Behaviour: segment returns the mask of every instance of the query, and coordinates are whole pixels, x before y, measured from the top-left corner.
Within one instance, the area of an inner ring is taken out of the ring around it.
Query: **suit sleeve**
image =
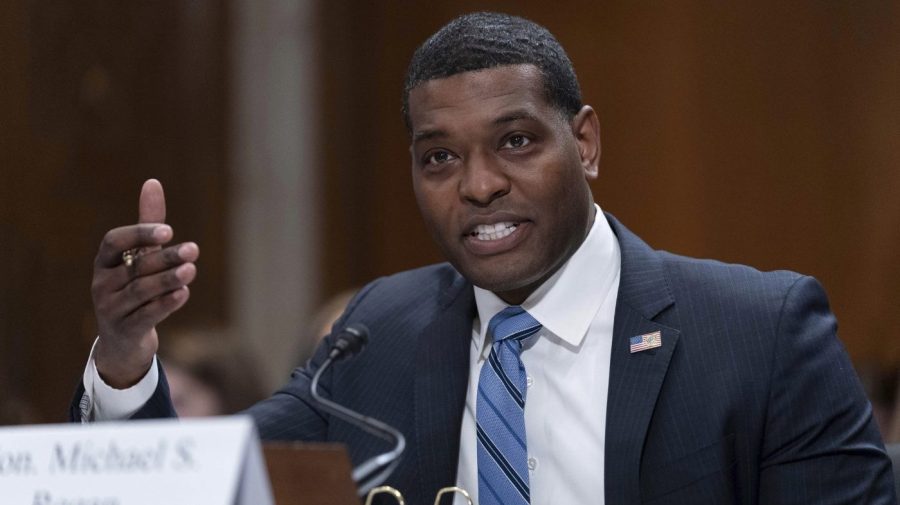
[[[263,440],[304,440],[311,441],[324,440],[327,426],[327,418],[315,409],[309,394],[309,387],[313,375],[326,355],[330,344],[326,341],[317,350],[316,354],[305,367],[298,368],[291,374],[291,379],[284,387],[269,398],[258,403],[241,413],[249,415],[253,418]],[[162,361],[158,360],[159,381],[150,399],[128,419],[177,418],[172,401]],[[68,417],[70,422],[82,422],[85,415],[85,391],[83,382],[80,380],[69,407]],[[326,374],[320,384],[320,390],[327,398],[330,374]]]
[[[837,325],[822,287],[813,278],[805,277],[797,280],[787,293],[781,312],[774,355],[764,440],[760,457],[761,470],[759,504],[895,504],[891,466],[873,418],[871,408],[848,357],[836,334]]]
[[[291,379],[284,387],[269,398],[260,402],[240,414],[249,414],[257,425],[261,438],[265,440],[304,440],[311,441],[324,440],[327,430],[327,418],[316,410],[309,394],[309,387],[313,375],[327,355],[331,340],[329,335],[318,348],[315,355],[306,366],[297,369],[291,374]],[[177,416],[172,402],[168,384],[161,360],[157,360],[159,379],[157,386],[149,400],[134,413],[128,419],[173,418]],[[68,410],[69,422],[81,422],[89,413],[89,401],[86,396],[83,381],[79,381]],[[328,398],[331,374],[327,372],[320,382],[320,392]]]
[[[261,439],[268,441],[327,441],[329,416],[317,408],[311,397],[309,390],[313,377],[327,357],[333,342],[333,336],[340,332],[347,323],[358,315],[360,305],[380,280],[376,280],[360,290],[349,303],[341,317],[334,323],[331,333],[320,343],[311,359],[305,365],[294,370],[288,383],[270,397],[254,405],[244,412],[254,419]],[[319,380],[319,392],[323,397],[331,399],[334,371],[339,366],[328,369]]]
[[[314,356],[306,366],[298,368],[291,374],[291,380],[273,395],[249,408],[245,413],[252,416],[257,426],[261,439],[270,440],[293,441],[297,440],[310,441],[325,441],[328,433],[328,417],[317,409],[309,393],[309,388],[313,376],[327,355],[331,340],[326,340],[318,347]],[[330,386],[333,369],[328,369],[319,382],[319,392],[325,397],[330,397]]]

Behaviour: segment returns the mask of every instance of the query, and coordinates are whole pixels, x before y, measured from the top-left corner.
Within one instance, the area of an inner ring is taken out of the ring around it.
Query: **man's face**
[[[414,192],[424,221],[446,258],[473,284],[494,292],[508,303],[519,304],[549,277],[578,249],[593,222],[594,210],[588,180],[596,177],[600,151],[598,122],[592,109],[585,107],[571,121],[545,100],[541,72],[533,65],[511,65],[460,74],[424,82],[409,92],[409,110],[413,137],[411,149]]]

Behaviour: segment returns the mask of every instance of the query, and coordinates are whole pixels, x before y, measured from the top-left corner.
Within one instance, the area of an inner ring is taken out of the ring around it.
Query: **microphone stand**
[[[396,468],[399,463],[399,459],[405,448],[405,438],[402,433],[390,426],[376,419],[363,415],[320,396],[317,390],[319,380],[324,371],[333,363],[336,357],[334,352],[326,360],[314,375],[310,387],[310,391],[313,398],[325,411],[356,426],[373,435],[388,441],[394,444],[394,448],[390,451],[379,454],[365,461],[353,469],[352,477],[357,486],[357,492],[360,497],[365,496],[370,490],[384,482]]]

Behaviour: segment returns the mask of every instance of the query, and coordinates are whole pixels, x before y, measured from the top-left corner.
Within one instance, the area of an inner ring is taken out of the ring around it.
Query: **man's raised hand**
[[[188,286],[196,276],[195,262],[200,254],[197,244],[190,242],[164,247],[173,237],[173,229],[164,223],[166,211],[163,189],[159,181],[151,179],[144,183],[140,195],[138,224],[115,228],[104,236],[94,263],[92,294],[99,335],[94,357],[100,375],[109,385],[121,389],[129,387],[138,382],[148,371],[158,347],[156,325],[182,306],[189,298]],[[132,263],[127,266],[123,259],[123,252],[136,250]]]

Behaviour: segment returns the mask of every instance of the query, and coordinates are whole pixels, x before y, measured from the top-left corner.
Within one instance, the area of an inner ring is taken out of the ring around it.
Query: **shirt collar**
[[[579,346],[601,305],[609,293],[619,272],[621,260],[618,242],[600,207],[595,203],[595,219],[587,237],[568,261],[523,302],[522,306],[549,331],[573,346]],[[476,346],[481,350],[486,335],[487,325],[492,317],[509,305],[492,292],[475,286],[474,291],[481,329],[475,339]]]

